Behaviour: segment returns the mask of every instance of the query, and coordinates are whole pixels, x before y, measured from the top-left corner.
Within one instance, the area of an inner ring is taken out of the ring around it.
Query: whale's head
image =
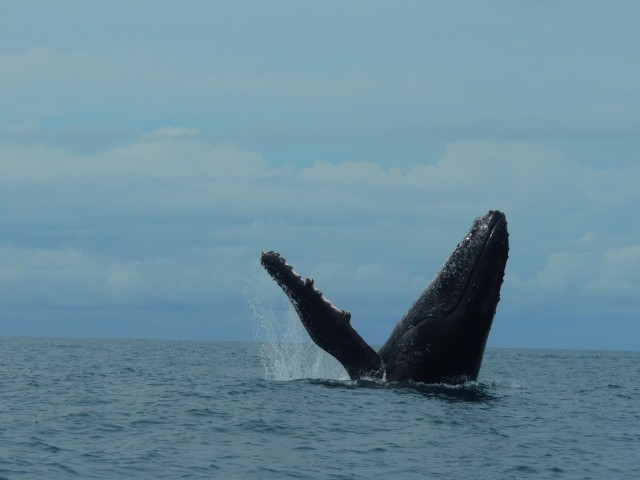
[[[412,378],[419,381],[430,382],[432,378],[457,380],[463,378],[475,380],[479,370],[486,342],[500,296],[500,290],[508,257],[508,233],[505,215],[499,211],[491,211],[484,216],[476,219],[468,233],[456,248],[437,275],[403,317],[379,353],[387,366],[387,379]]]

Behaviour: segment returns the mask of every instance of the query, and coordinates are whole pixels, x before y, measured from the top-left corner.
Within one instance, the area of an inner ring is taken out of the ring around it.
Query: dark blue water
[[[459,386],[394,385],[340,380],[341,371],[307,347],[228,343],[0,338],[0,478],[17,479],[225,478],[250,479],[314,478],[321,479],[381,478],[554,478],[565,479],[640,478],[640,353],[515,350],[487,350],[478,383]]]

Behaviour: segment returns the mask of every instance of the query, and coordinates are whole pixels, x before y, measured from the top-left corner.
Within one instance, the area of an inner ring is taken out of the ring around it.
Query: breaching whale
[[[303,280],[279,253],[271,251],[261,253],[261,263],[289,298],[311,338],[317,345],[336,358],[344,367],[352,379],[370,378],[391,381],[412,381],[428,383],[473,381],[477,380],[488,336],[500,297],[500,290],[508,257],[508,233],[505,215],[499,211],[490,211],[484,216],[476,219],[468,233],[455,249],[440,271],[399,321],[384,345],[377,353],[351,326],[349,312],[337,308],[316,289],[311,278]]]

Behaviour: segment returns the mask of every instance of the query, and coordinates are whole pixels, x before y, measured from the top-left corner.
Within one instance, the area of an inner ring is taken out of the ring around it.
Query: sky
[[[352,311],[352,325],[372,344],[382,344],[400,317],[436,273],[476,218],[495,208],[504,211],[510,226],[510,257],[488,345],[493,347],[640,350],[640,29],[640,3],[633,1],[348,1],[116,1],[26,1],[3,3],[0,29],[0,335],[219,340],[251,340],[264,312],[287,316],[287,299],[259,267],[260,251],[278,250],[337,306]]]

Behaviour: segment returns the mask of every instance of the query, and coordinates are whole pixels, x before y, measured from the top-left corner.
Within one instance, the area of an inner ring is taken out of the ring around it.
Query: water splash
[[[335,359],[311,342],[294,309],[288,302],[278,287],[257,262],[254,270],[253,281],[248,295],[255,339],[261,343],[260,353],[266,380],[324,379],[344,380],[349,378],[345,370]]]

